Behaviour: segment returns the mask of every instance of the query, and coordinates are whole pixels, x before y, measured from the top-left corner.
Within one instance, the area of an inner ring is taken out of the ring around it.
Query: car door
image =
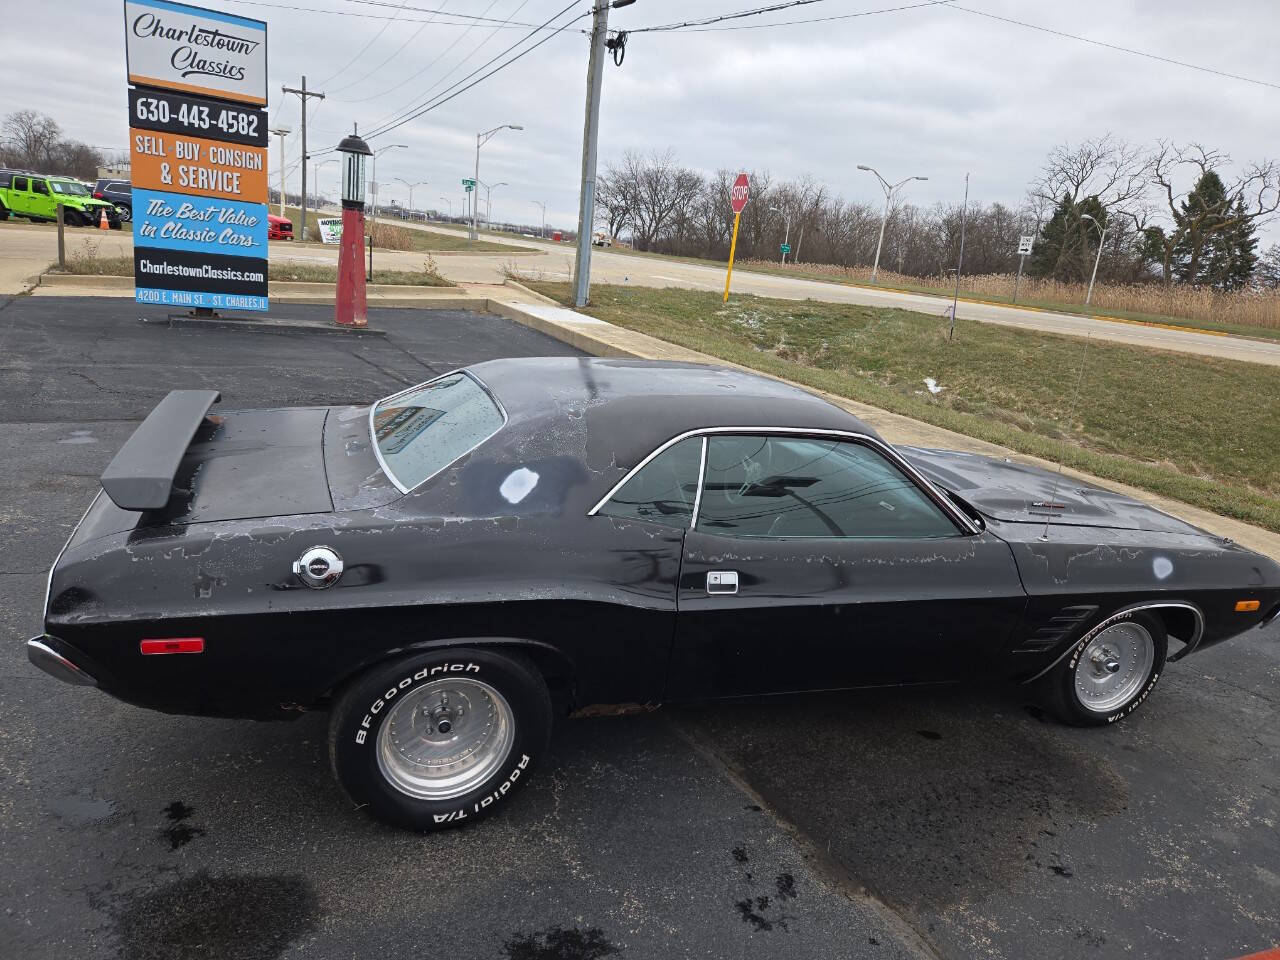
[[[45,180],[32,178],[30,182],[30,209],[33,215],[45,218],[54,219],[56,215],[55,199],[51,196],[48,184]]]
[[[686,533],[678,596],[677,633],[668,680],[668,699],[753,694],[943,680],[978,672],[1002,649],[1026,601],[1009,547],[978,529],[888,449],[872,441],[818,436],[722,433],[709,436],[694,528]]]

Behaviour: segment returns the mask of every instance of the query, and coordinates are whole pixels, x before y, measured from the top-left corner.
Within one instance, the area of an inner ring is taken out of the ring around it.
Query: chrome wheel
[[[1103,630],[1088,643],[1077,660],[1073,681],[1073,689],[1080,704],[1091,712],[1110,713],[1126,705],[1146,684],[1155,660],[1155,643],[1151,634],[1144,626],[1131,621],[1115,624]]]
[[[514,738],[514,715],[506,700],[493,686],[477,680],[458,677],[433,680],[405,694],[391,710],[378,733],[377,762],[382,775],[399,790],[412,797],[427,800],[447,800],[462,796],[486,782],[508,757]]]

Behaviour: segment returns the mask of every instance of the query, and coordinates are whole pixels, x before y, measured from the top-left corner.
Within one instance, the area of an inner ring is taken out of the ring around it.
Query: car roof
[[[611,465],[629,469],[668,439],[690,431],[718,427],[795,428],[848,431],[878,438],[878,434],[861,419],[828,401],[791,384],[735,368],[682,362],[610,358],[502,358],[466,368],[487,385],[506,409],[512,429],[555,435],[556,420],[585,417],[588,436],[588,458],[596,466]]]

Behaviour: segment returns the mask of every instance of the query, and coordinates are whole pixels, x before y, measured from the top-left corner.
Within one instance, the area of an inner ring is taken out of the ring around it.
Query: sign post
[[[1018,270],[1015,281],[1015,286],[1012,299],[1015,304],[1017,301],[1018,291],[1025,261],[1027,255],[1031,254],[1033,247],[1034,239],[1034,235],[1022,235],[1019,240],[1018,253],[1020,258]]]
[[[731,208],[734,213],[734,218],[723,302],[727,302],[729,295],[731,277],[736,250],[736,241],[738,234],[741,213],[749,199],[749,180],[747,174],[741,172],[736,179],[731,189]]]
[[[204,314],[218,308],[267,310],[267,215],[266,22],[166,0],[124,0],[134,220],[135,299],[141,303],[191,307]]]

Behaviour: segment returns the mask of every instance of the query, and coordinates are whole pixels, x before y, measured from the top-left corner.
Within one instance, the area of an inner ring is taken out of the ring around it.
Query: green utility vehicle
[[[112,203],[94,198],[90,190],[80,181],[64,177],[53,177],[29,171],[0,169],[0,222],[13,217],[26,219],[32,222],[51,222],[57,219],[57,207],[60,203],[64,208],[64,223],[74,226],[98,226],[104,209],[111,229],[120,229],[120,215]]]

